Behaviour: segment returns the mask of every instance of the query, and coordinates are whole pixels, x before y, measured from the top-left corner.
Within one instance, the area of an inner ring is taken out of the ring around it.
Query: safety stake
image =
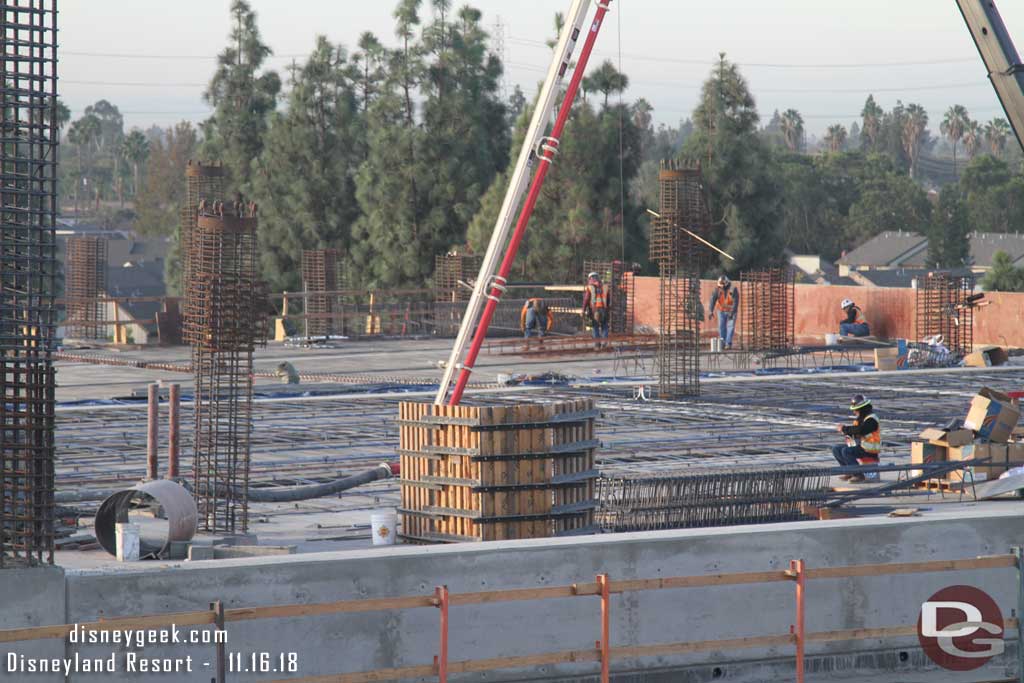
[[[449,608],[449,593],[446,585],[435,587],[434,605],[440,609],[440,616],[439,655],[435,657],[435,667],[437,671],[439,683],[447,683],[448,650]]]
[[[796,683],[804,683],[805,669],[805,571],[803,559],[790,561],[790,569],[784,573],[796,582],[796,625],[791,627],[791,633],[795,634],[796,654]]]
[[[601,683],[609,683],[610,679],[610,583],[607,574],[597,574],[596,581],[600,591],[601,607],[601,640],[596,643],[601,659]]]

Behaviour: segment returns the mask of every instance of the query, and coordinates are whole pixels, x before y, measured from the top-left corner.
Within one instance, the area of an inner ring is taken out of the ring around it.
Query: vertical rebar
[[[105,305],[99,301],[107,290],[107,240],[99,237],[70,237],[67,241],[65,277],[66,325],[66,337],[78,339],[106,339],[106,327],[97,323],[105,319],[104,312]]]
[[[342,280],[341,263],[337,249],[303,250],[301,268],[305,300],[304,306],[305,316],[305,336],[310,337],[325,336],[333,334],[345,334],[344,330],[338,328],[339,314],[341,310],[339,295],[335,294],[320,294],[316,292],[335,292],[340,289]]]
[[[954,355],[961,356],[969,354],[973,349],[973,308],[966,299],[973,293],[975,282],[973,275],[956,276],[946,272],[932,272],[918,279],[915,300],[916,305],[915,326],[916,341],[942,334],[944,344]]]
[[[788,267],[776,267],[757,270],[746,271],[741,274],[741,288],[739,320],[742,321],[743,331],[741,342],[745,350],[759,352],[782,351],[792,348],[795,344],[795,270]]]
[[[0,191],[0,415],[0,566],[53,563],[54,535],[54,373],[52,363],[55,332],[54,297],[56,268],[55,237],[58,131],[57,112],[57,0],[0,0],[0,30],[3,48],[0,52]]]

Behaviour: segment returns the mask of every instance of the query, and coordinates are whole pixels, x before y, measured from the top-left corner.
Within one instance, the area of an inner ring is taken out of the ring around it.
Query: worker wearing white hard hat
[[[736,318],[739,306],[739,292],[727,276],[723,275],[718,279],[718,285],[713,293],[708,311],[708,321],[717,316],[718,320],[719,333],[724,349],[731,349],[734,335]]]
[[[590,272],[587,277],[587,282],[584,294],[583,308],[582,312],[584,317],[590,321],[596,348],[601,348],[608,343],[604,341],[608,337],[610,324],[610,293],[601,281],[598,272]]]
[[[841,302],[841,308],[844,312],[845,317],[840,321],[839,330],[841,336],[865,337],[870,335],[870,330],[861,310],[853,301],[847,298]]]

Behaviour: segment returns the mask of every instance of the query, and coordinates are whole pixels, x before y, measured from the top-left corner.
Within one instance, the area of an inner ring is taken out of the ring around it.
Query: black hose
[[[341,479],[320,484],[276,488],[272,487],[248,488],[248,500],[254,502],[293,502],[325,497],[381,479],[392,477],[391,468],[386,464],[382,464],[368,471]]]

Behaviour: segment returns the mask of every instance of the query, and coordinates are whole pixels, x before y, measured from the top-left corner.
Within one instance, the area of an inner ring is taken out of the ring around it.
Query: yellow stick
[[[689,230],[677,224],[674,225],[679,228],[694,238],[730,259],[735,261],[736,259],[726,252]],[[657,218],[661,218],[661,215],[654,211],[649,209],[645,210],[653,216]]]

